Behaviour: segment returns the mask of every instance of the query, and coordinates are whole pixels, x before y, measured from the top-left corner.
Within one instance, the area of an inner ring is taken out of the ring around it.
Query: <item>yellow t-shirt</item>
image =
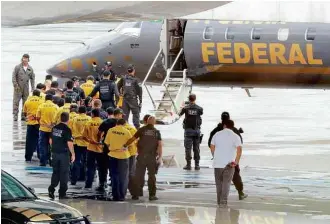
[[[34,125],[38,124],[38,122],[36,118],[36,114],[39,106],[44,102],[40,97],[36,96],[30,96],[25,103],[23,108],[23,112],[26,113],[27,125]]]
[[[72,129],[73,119],[77,116],[79,115],[75,112],[70,112],[69,117],[68,127],[71,129],[72,132]]]
[[[85,126],[91,119],[91,117],[90,117],[85,114],[79,114],[73,119],[72,126],[72,135],[74,139],[74,144],[75,144],[82,147],[86,147],[88,146],[88,142],[87,141],[83,139]]]
[[[131,156],[133,156],[137,155],[137,140],[135,141],[130,145],[129,146],[128,150]],[[135,127],[127,123],[126,123],[124,127],[130,132],[131,136],[135,136],[134,135],[137,131]]]
[[[82,90],[83,89],[84,92],[86,97],[91,93],[95,86],[91,80],[88,80],[86,83],[84,83],[80,86]],[[99,98],[99,94],[98,91],[94,97],[92,98],[97,99]]]
[[[83,136],[88,140],[88,144],[87,149],[98,153],[102,153],[103,151],[103,146],[104,145],[96,143],[98,142],[98,129],[100,125],[103,121],[100,117],[94,117],[89,121],[87,122],[85,127]]]
[[[109,151],[108,156],[113,157],[119,159],[126,159],[130,157],[131,156],[128,150],[122,150],[123,145],[132,137],[131,133],[123,126],[121,125],[117,125],[116,127],[109,129],[109,130],[104,141],[106,145],[108,145],[110,153]]]
[[[38,108],[36,115],[37,118],[40,118],[39,125],[40,123],[40,127],[39,130],[42,131],[47,132],[51,132],[53,126],[55,122],[54,123],[54,118],[59,108],[58,107],[58,106],[51,101],[49,100],[47,100],[47,101],[41,104]]]
[[[70,108],[71,104],[69,103],[65,103],[64,106],[60,107],[54,119],[57,125],[58,124],[61,122],[61,118],[60,116],[63,112],[67,112],[70,113]]]
[[[46,94],[40,91],[40,97],[43,101],[44,103],[45,99]],[[33,92],[30,92],[28,99],[33,96],[33,94],[32,96]]]

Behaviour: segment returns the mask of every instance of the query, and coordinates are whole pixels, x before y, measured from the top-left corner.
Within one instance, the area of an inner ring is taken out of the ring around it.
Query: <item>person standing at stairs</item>
[[[192,160],[191,149],[193,148],[195,164],[195,170],[200,170],[199,164],[200,158],[200,142],[201,130],[200,132],[202,121],[201,117],[203,114],[203,108],[199,106],[195,103],[196,99],[196,94],[190,94],[188,98],[190,103],[182,109],[179,116],[185,115],[184,122],[183,120],[184,136],[185,156],[187,164],[183,169],[187,170],[191,170],[191,158]]]

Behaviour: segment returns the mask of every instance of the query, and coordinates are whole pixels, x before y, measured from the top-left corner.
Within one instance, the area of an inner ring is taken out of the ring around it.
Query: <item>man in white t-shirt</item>
[[[211,143],[210,149],[212,154],[214,158],[213,163],[215,178],[217,194],[217,202],[220,207],[226,207],[228,198],[231,181],[233,177],[234,173],[234,168],[239,162],[242,152],[242,144],[239,136],[232,131],[234,124],[233,120],[228,120],[223,123],[224,127],[222,131],[217,132],[213,137]]]

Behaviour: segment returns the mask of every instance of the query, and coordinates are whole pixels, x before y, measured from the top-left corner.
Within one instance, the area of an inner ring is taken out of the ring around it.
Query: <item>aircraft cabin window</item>
[[[261,36],[261,30],[263,29],[259,28],[252,28],[251,33],[251,39],[254,40],[260,40]]]
[[[278,40],[282,41],[286,41],[288,39],[289,33],[289,29],[287,28],[280,28],[278,31]]]
[[[213,28],[208,26],[209,27],[205,27],[203,34],[204,41],[205,40],[211,40],[214,33],[214,32]]]
[[[315,40],[316,33],[316,29],[314,28],[308,28],[307,30],[306,28],[305,36],[305,40],[307,41],[311,41]]]
[[[234,40],[234,33],[233,28],[227,28],[225,32],[225,39],[228,40]]]
[[[140,35],[142,24],[142,22],[123,22],[112,31],[114,31],[123,35],[126,35],[135,37],[139,37]]]

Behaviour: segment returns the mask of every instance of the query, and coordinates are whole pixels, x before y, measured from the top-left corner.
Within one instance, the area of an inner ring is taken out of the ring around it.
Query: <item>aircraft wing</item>
[[[187,1],[167,2],[154,2],[150,1],[146,2],[138,1],[130,1],[126,2],[122,1],[88,2],[70,1],[66,2],[60,1],[55,2],[51,1],[43,1],[39,2],[27,1],[15,2],[3,1],[1,4],[1,18],[2,26],[12,26],[33,25],[51,23],[83,22],[87,21],[96,22],[106,22],[146,20],[159,20],[165,18],[175,18],[203,11],[221,6],[230,2],[231,1],[217,1],[213,2],[209,1],[205,1],[191,2]]]

